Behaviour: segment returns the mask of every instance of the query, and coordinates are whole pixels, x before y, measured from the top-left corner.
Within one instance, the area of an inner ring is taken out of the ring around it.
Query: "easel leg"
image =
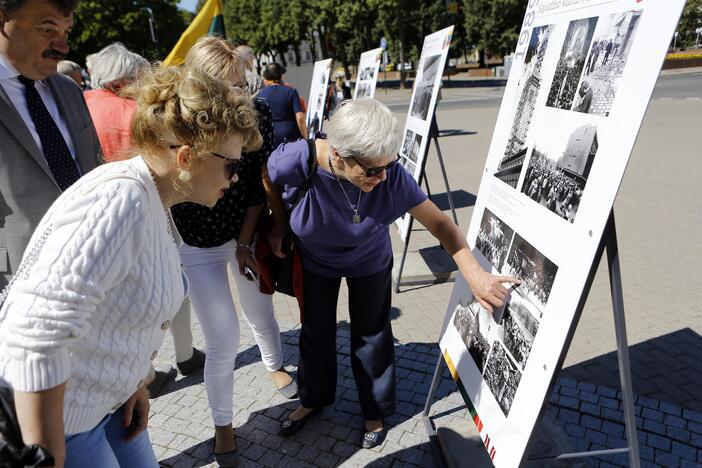
[[[635,468],[640,468],[640,463],[634,404],[634,399],[631,375],[630,359],[625,320],[621,279],[614,215],[612,210],[605,232],[607,236],[606,248],[609,268],[610,282],[618,356],[618,364],[622,389],[624,412],[624,416],[629,453],[630,467]]]
[[[439,380],[442,367],[443,357],[440,352],[439,355],[434,374],[423,412],[423,418],[427,435],[431,436],[435,435],[435,430],[429,417],[429,413],[434,400],[434,396]]]
[[[458,225],[458,221],[455,209],[454,202],[449,184],[448,178],[446,172],[441,150],[438,139],[439,135],[439,130],[435,112],[431,124],[429,134],[429,138],[433,139],[439,162],[446,189],[449,205],[450,206],[455,224]],[[427,146],[427,156],[428,154],[428,145]],[[425,157],[425,164],[426,162],[426,155]]]
[[[402,274],[407,254],[409,242],[413,225],[414,218],[410,216],[408,228],[408,234],[405,240],[403,248],[403,253],[401,259],[396,281],[395,288],[395,293],[399,293],[400,291],[399,287],[401,282]]]

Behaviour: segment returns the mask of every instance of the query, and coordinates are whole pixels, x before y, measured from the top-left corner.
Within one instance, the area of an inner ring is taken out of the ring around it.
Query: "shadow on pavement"
[[[630,346],[630,353],[634,393],[656,400],[666,401],[682,408],[702,412],[702,358],[702,337],[690,328],[685,328],[680,330]],[[620,389],[620,382],[617,355],[614,351],[563,369],[561,375],[575,380]]]
[[[439,137],[448,137],[457,136],[474,135],[478,133],[476,132],[463,129],[440,129],[439,132]]]
[[[457,190],[452,190],[451,194],[453,198],[454,205],[456,209],[467,207],[474,206],[477,199],[476,195],[461,189]],[[445,211],[450,210],[447,192],[444,193],[432,194],[431,199],[437,206],[440,210]]]
[[[436,466],[420,417],[426,400],[439,352],[438,346],[433,343],[395,343],[397,382],[396,413],[385,420],[389,431],[386,441],[379,448],[368,450],[360,449],[363,421],[350,363],[348,322],[340,321],[337,330],[338,373],[336,402],[311,419],[304,429],[288,439],[278,435],[279,425],[286,415],[297,406],[298,400],[290,400],[251,412],[244,423],[236,426],[239,466],[337,466],[351,457],[353,466],[402,466],[408,463],[421,466]],[[159,462],[163,467],[186,466],[200,467],[213,462],[212,452],[213,442],[211,438]],[[300,330],[290,330],[282,333],[286,362],[297,361],[297,342]],[[258,347],[252,346],[241,351],[237,358],[237,371],[251,363],[261,365]],[[444,372],[435,397],[441,400],[456,392],[455,385],[448,372]],[[452,403],[453,410],[437,409],[438,414],[466,413],[461,400]],[[399,308],[393,308],[392,316],[397,317],[402,313]],[[412,443],[399,444],[401,438],[408,438]],[[176,385],[187,379],[183,379],[170,387],[172,392]]]

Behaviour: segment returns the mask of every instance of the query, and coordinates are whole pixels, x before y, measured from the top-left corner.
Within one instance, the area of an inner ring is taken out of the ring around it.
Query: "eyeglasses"
[[[399,153],[396,158],[391,162],[385,166],[371,167],[370,168],[365,166],[354,157],[349,155],[349,158],[354,160],[365,172],[366,177],[375,177],[384,171],[388,171],[399,162],[400,158]]]
[[[241,158],[237,159],[233,159],[214,152],[210,152],[206,154],[216,156],[229,162],[224,166],[228,168],[228,179],[231,179],[240,169],[243,162]],[[179,148],[184,145],[170,145],[169,148],[171,149],[175,149]]]
[[[218,157],[227,161],[228,173],[228,179],[231,179],[234,175],[236,173],[240,170],[243,160],[241,159],[233,159],[214,152],[210,152],[209,154]]]

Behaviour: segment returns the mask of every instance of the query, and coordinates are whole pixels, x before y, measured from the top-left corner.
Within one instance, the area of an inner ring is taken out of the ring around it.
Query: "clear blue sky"
[[[178,4],[179,7],[185,10],[187,10],[193,12],[195,11],[196,3],[197,5],[197,0],[180,0]]]

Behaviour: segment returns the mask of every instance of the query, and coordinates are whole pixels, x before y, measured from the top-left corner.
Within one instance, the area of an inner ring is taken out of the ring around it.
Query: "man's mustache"
[[[66,56],[66,55],[54,49],[48,49],[43,52],[42,55],[43,58],[48,58],[60,60],[64,60]]]

